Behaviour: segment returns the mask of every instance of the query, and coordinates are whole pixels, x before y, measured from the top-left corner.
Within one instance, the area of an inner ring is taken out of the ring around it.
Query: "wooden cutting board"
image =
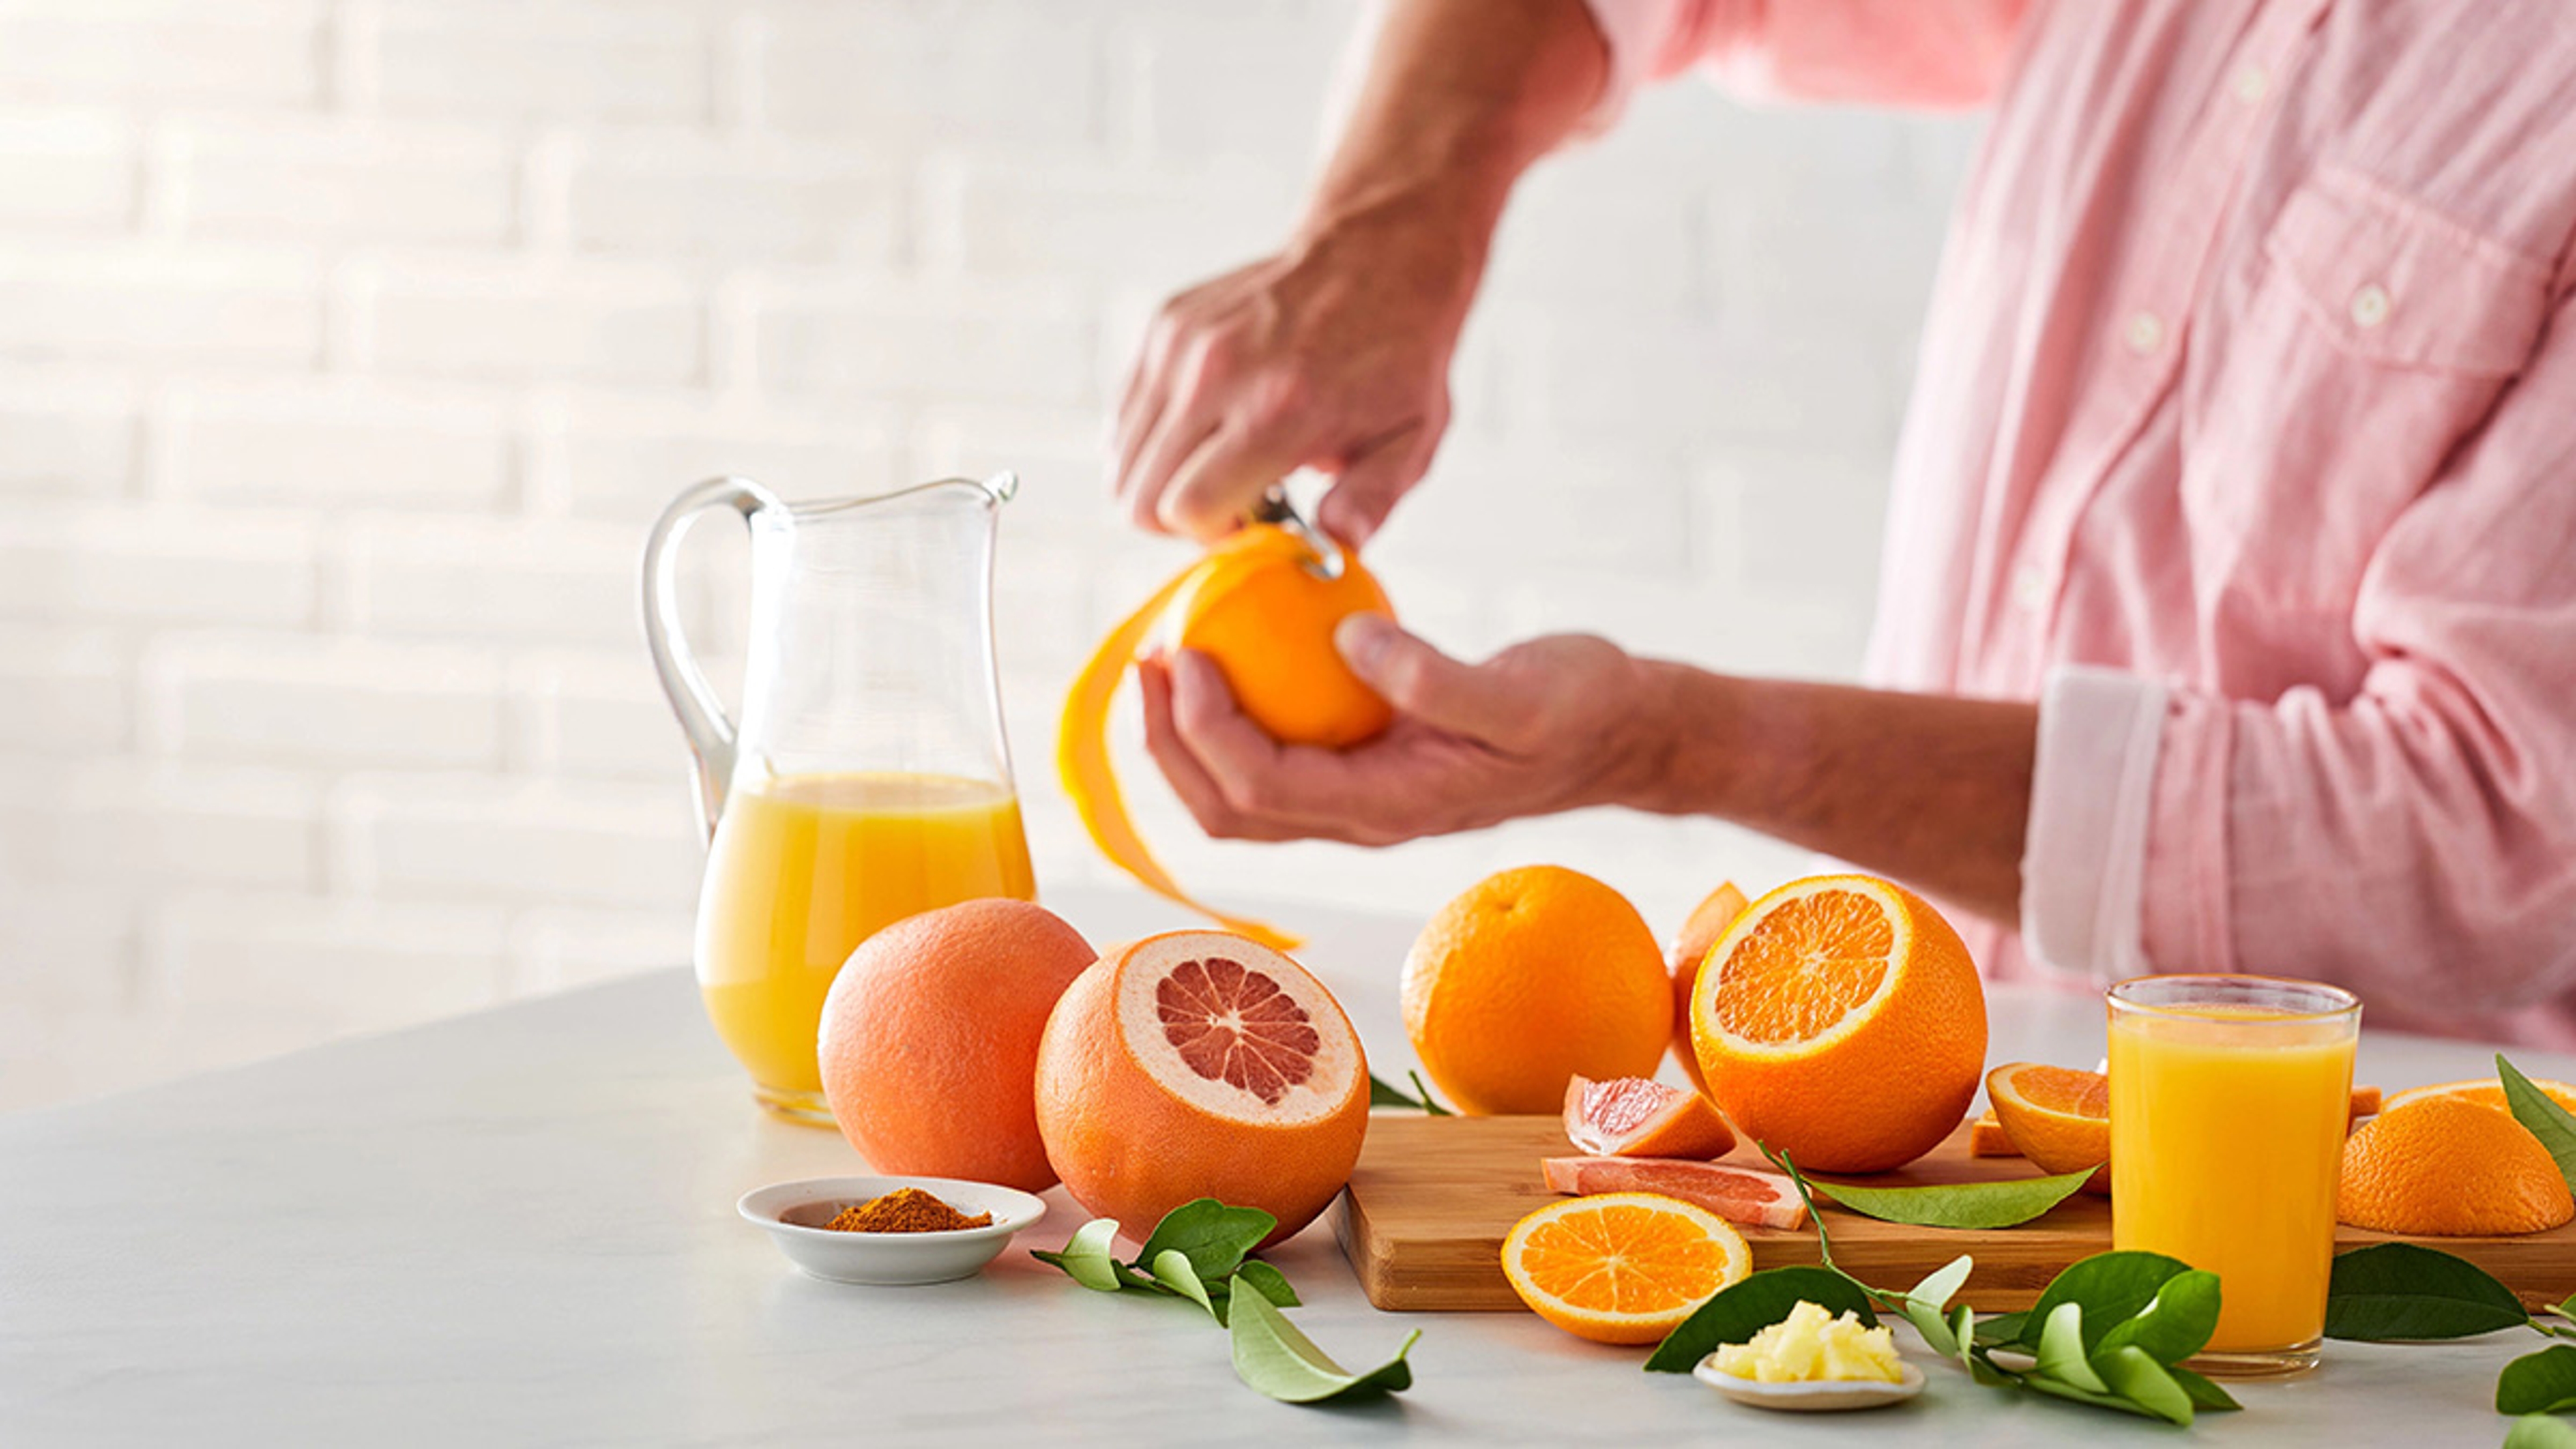
[[[1392,1311],[1519,1310],[1522,1306],[1498,1266],[1502,1239],[1515,1221],[1556,1197],[1544,1188],[1539,1163],[1544,1156],[1572,1155],[1558,1117],[1439,1117],[1376,1115],[1347,1191],[1335,1206],[1336,1234],[1371,1303]],[[2058,1270],[2112,1245],[2109,1200],[2080,1192],[2035,1222],[2001,1230],[1941,1230],[1886,1223],[1824,1208],[1838,1264],[1872,1285],[1907,1287],[1961,1253],[1973,1253],[1976,1265],[1965,1292],[1982,1312],[2027,1308]],[[2537,1307],[2576,1294],[2576,1225],[2527,1236],[2420,1240],[2480,1264]],[[1870,1179],[1888,1185],[1992,1180],[2039,1175],[2024,1159],[1971,1157],[1965,1128],[1904,1170]],[[1817,1261],[1815,1231],[1744,1227],[1756,1269]],[[2388,1240],[2388,1235],[2339,1227],[2338,1249]],[[1741,1145],[1728,1161],[1761,1167],[1759,1154]]]

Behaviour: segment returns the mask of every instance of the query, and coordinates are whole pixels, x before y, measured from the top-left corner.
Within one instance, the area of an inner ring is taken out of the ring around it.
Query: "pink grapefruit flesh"
[[[1688,1160],[1588,1156],[1542,1159],[1546,1186],[1556,1193],[1581,1196],[1634,1191],[1658,1193],[1697,1205],[1739,1224],[1785,1229],[1804,1227],[1808,1216],[1787,1176],[1767,1170]]]
[[[1596,1156],[1707,1159],[1722,1156],[1734,1147],[1735,1135],[1712,1105],[1696,1093],[1637,1077],[1594,1081],[1578,1075],[1570,1079],[1563,1111],[1569,1141],[1581,1152]]]

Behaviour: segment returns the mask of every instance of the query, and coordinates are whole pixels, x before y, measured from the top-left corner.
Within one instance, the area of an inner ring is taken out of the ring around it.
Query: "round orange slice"
[[[1567,1199],[1533,1211],[1510,1230],[1502,1247],[1502,1268],[1515,1291],[1534,1312],[1564,1331],[1595,1342],[1631,1345],[1661,1341],[1711,1295],[1745,1278],[1751,1270],[1750,1248],[1732,1225],[1705,1209],[1657,1193],[1627,1192]]]
[[[2109,1085],[2106,1075],[2036,1063],[2011,1063],[1993,1069],[1985,1078],[1989,1097],[2002,1130],[2022,1155],[2048,1174],[2070,1173],[2089,1167],[2098,1168],[2083,1190],[2103,1194],[2109,1193]]]

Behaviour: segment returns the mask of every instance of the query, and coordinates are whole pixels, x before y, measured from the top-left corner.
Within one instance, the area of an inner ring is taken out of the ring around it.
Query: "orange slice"
[[[2006,1157],[2022,1155],[2021,1150],[2004,1130],[1996,1112],[1990,1107],[1972,1121],[1969,1144],[1970,1155],[1977,1157]]]
[[[1068,694],[1058,735],[1058,771],[1077,814],[1102,853],[1146,888],[1261,944],[1285,950],[1298,940],[1260,921],[1226,914],[1193,899],[1155,858],[1130,819],[1107,746],[1111,701],[1142,646],[1162,626],[1171,644],[1203,651],[1216,661],[1248,715],[1282,741],[1337,747],[1357,742],[1386,727],[1388,708],[1349,671],[1332,645],[1333,628],[1347,613],[1392,613],[1382,590],[1352,554],[1340,579],[1324,580],[1308,571],[1312,550],[1285,529],[1261,524],[1239,530],[1169,581],[1107,635],[1079,672]]]
[[[1601,1156],[1708,1160],[1724,1155],[1735,1146],[1734,1133],[1705,1097],[1637,1076],[1596,1082],[1577,1074],[1568,1081],[1563,1114],[1569,1140],[1582,1153]]]
[[[1982,989],[1966,947],[1933,906],[1893,883],[1858,874],[1793,881],[1767,894],[1740,914],[1712,948],[1692,992],[1691,1026],[1695,1051],[1712,1099],[1741,1135],[1788,1154],[1801,1169],[1859,1174],[1893,1169],[1922,1155],[1955,1130],[1976,1093],[1988,1034]]]
[[[2456,1098],[2506,1111],[2510,1111],[2499,1078],[2491,1077],[2410,1088],[2388,1097],[2378,1110],[2386,1114],[2413,1102],[2434,1098]],[[2533,1079],[2533,1084],[2562,1107],[2576,1113],[2576,1086],[2548,1079]]]
[[[1745,1278],[1751,1270],[1750,1249],[1737,1229],[1704,1208],[1653,1193],[1630,1192],[1569,1199],[1542,1207],[1520,1220],[1506,1235],[1501,1266],[1515,1291],[1542,1318],[1573,1335],[1604,1344],[1643,1344],[1661,1341],[1711,1295]]]
[[[2109,1188],[2109,1084],[2105,1075],[2034,1063],[2014,1063],[1996,1067],[1986,1078],[1988,1093],[2001,1129],[2020,1153],[2049,1175],[2098,1168],[2083,1190],[2107,1195]]]

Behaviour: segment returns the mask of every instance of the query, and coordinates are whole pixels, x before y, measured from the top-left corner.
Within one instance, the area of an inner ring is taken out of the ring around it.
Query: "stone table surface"
[[[1684,1376],[1641,1374],[1638,1353],[1577,1342],[1525,1314],[1389,1315],[1370,1308],[1321,1224],[1273,1254],[1308,1300],[1293,1318],[1346,1363],[1374,1362],[1419,1327],[1414,1390],[1364,1407],[1295,1409],[1256,1396],[1233,1379],[1224,1334],[1176,1303],[1089,1293],[1015,1250],[971,1281],[905,1290],[840,1287],[800,1277],[733,1208],[740,1193],[770,1181],[861,1170],[837,1134],[766,1120],[701,1017],[690,977],[676,969],[89,1103],[0,1115],[0,1445],[994,1443],[1025,1435],[1046,1442],[1261,1444],[1395,1440],[1878,1443],[2177,1442],[2173,1429],[1975,1386],[1936,1362],[1930,1392],[1896,1411],[1798,1419],[1731,1406]],[[2497,1444],[2509,1425],[2489,1407],[2496,1371],[2539,1340],[2520,1333],[2445,1346],[2331,1346],[2327,1366],[2301,1382],[2243,1387],[2245,1414],[2206,1417],[2194,1433],[2215,1444]],[[1394,1004],[1398,968],[1417,921],[1298,907],[1307,961],[1342,996],[1382,1069],[1409,1066]],[[2002,988],[1992,993],[1992,1058],[2091,1063],[2102,1047],[2098,999]],[[2490,1073],[2485,1047],[2366,1033],[2360,1074],[2389,1088]],[[1098,942],[1177,924],[1169,911],[1139,897],[1091,891],[1054,903]],[[1056,1190],[1049,1217],[1014,1246],[1055,1247],[1083,1215]],[[2576,1060],[2529,1053],[2527,1071],[2576,1079]]]

